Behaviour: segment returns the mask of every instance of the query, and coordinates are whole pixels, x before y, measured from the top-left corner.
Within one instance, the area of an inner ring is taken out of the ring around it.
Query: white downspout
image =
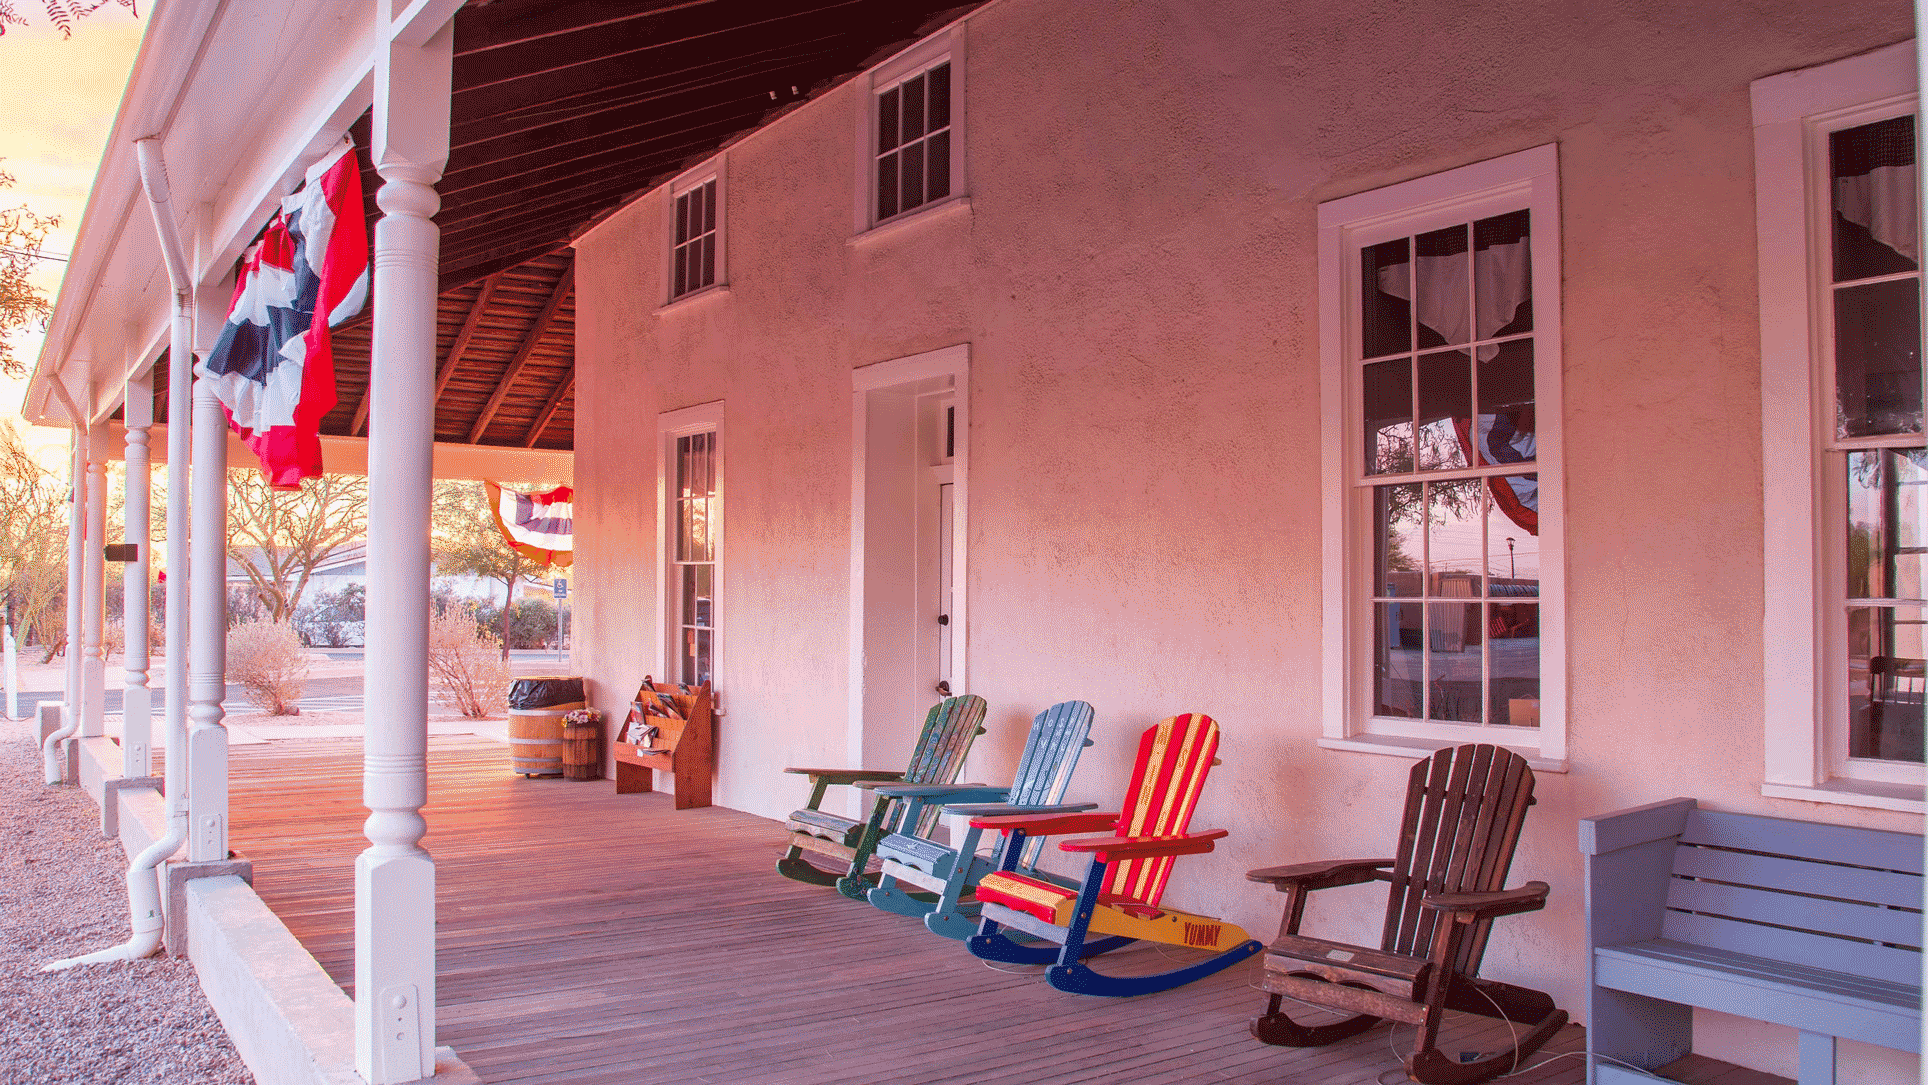
[[[158,136],[135,141],[141,178],[155,220],[174,298],[169,354],[166,633],[166,725],[165,768],[166,834],[135,858],[126,874],[132,932],[129,941],[103,950],[50,963],[41,971],[56,971],[80,964],[141,959],[159,950],[164,927],[158,866],[178,851],[188,836],[187,791],[187,662],[188,514],[189,404],[191,399],[193,290],[182,241],[170,207],[170,194]]]
[[[80,725],[78,698],[80,691],[79,671],[80,563],[83,547],[80,535],[82,528],[81,503],[84,494],[83,467],[86,451],[86,423],[59,376],[50,374],[50,385],[69,416],[72,426],[72,448],[70,457],[69,532],[66,608],[67,658],[64,670],[64,708],[61,727],[46,737],[42,748],[46,785],[60,784],[64,777],[64,767],[58,752],[60,744],[78,733]]]

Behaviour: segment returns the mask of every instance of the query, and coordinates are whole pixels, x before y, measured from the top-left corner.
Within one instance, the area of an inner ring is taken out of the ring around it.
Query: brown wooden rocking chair
[[[1549,887],[1538,880],[1508,891],[1501,888],[1514,855],[1526,809],[1533,801],[1534,778],[1523,758],[1497,746],[1469,745],[1441,751],[1414,766],[1410,775],[1397,858],[1306,863],[1249,871],[1248,879],[1271,883],[1287,896],[1279,937],[1267,949],[1260,988],[1272,993],[1265,1013],[1249,1023],[1253,1036],[1269,1044],[1320,1047],[1359,1033],[1385,1018],[1419,1026],[1418,1041],[1404,1064],[1410,1079],[1432,1085],[1471,1085],[1524,1064],[1568,1019],[1544,993],[1476,977],[1493,918],[1542,909]],[[1383,936],[1378,950],[1298,935],[1308,892],[1377,880],[1391,882]],[[1502,1019],[1519,1028],[1507,1050],[1465,1063],[1437,1050],[1442,1015],[1448,1009]],[[1305,1025],[1291,1019],[1281,1007],[1283,997],[1352,1014],[1331,1024]]]

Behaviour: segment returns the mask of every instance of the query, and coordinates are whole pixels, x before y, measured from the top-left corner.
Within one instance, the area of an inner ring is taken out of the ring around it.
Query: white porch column
[[[383,181],[376,198],[383,213],[375,237],[368,466],[369,504],[364,765],[365,832],[370,844],[356,862],[356,1001],[357,1069],[371,1085],[396,1085],[432,1075],[436,1027],[434,863],[419,842],[427,827],[419,809],[426,803],[427,628],[429,601],[429,520],[432,461],[439,229],[430,219],[440,206],[434,187],[447,160],[453,26],[446,21],[406,31],[393,18],[409,5],[404,0],[376,0],[385,43],[377,51],[372,157]]]
[[[65,622],[64,691],[65,709],[62,729],[76,733],[82,720],[82,637],[84,541],[87,435],[76,422],[71,438],[67,582],[65,600]]]
[[[198,571],[191,584],[189,700],[188,714],[191,724],[187,748],[189,819],[188,862],[216,862],[228,859],[228,746],[222,706],[225,689],[225,584],[227,420],[209,381],[200,378],[193,389],[191,569]]]
[[[82,712],[79,738],[89,738],[103,736],[105,677],[104,642],[105,519],[106,501],[105,472],[108,440],[102,436],[90,438],[86,455],[84,500],[81,628],[82,642],[81,670],[82,690],[80,701]]]
[[[126,424],[124,524],[124,540],[136,546],[136,561],[125,565],[123,603],[124,653],[123,720],[122,735],[123,777],[152,775],[152,749],[149,624],[149,580],[151,565],[149,434],[153,412],[153,374],[151,369],[127,382],[123,411]]]

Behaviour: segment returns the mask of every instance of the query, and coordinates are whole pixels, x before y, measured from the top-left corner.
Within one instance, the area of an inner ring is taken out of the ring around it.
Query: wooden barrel
[[[581,700],[541,708],[509,709],[508,728],[512,771],[525,776],[553,776],[563,774],[563,716],[568,712],[585,706]]]
[[[563,753],[562,758],[562,770],[565,778],[571,780],[594,780],[602,777],[601,728],[600,723],[573,724],[565,723],[562,728]]]

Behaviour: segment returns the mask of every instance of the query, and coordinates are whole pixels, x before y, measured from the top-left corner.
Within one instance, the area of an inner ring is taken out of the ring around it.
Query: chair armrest
[[[1357,884],[1378,880],[1386,880],[1387,874],[1381,868],[1392,866],[1395,860],[1389,859],[1354,859],[1318,861],[1250,870],[1246,875],[1249,880],[1270,883],[1282,891],[1294,886],[1310,890]]]
[[[1118,860],[1154,856],[1172,856],[1210,852],[1214,849],[1214,841],[1229,834],[1229,830],[1215,830],[1207,832],[1160,836],[1089,838],[1060,842],[1059,849],[1069,852],[1092,852],[1099,861],[1109,863]]]
[[[1022,814],[973,818],[970,824],[974,828],[1002,831],[1013,829],[1021,830],[1030,836],[1041,836],[1096,832],[1114,829],[1121,814],[1117,812],[1081,813],[1055,814]]]
[[[1462,916],[1475,921],[1543,909],[1550,888],[1546,882],[1532,881],[1514,889],[1485,892],[1453,893],[1429,893],[1421,900],[1424,907],[1451,913],[1456,917]]]
[[[946,815],[958,815],[976,817],[1004,816],[1026,814],[1051,814],[1084,812],[1095,808],[1098,804],[1089,802],[1068,804],[1037,806],[994,802],[973,804],[945,804],[943,808]]]
[[[911,784],[886,781],[863,781],[856,784],[860,789],[871,790],[881,796],[893,798],[914,797],[940,803],[952,795],[962,800],[993,801],[1008,794],[1008,788],[982,784]]]
[[[902,779],[904,773],[899,771],[851,769],[806,768],[793,767],[784,769],[786,773],[801,774],[833,784],[848,784],[863,780],[891,781]]]

